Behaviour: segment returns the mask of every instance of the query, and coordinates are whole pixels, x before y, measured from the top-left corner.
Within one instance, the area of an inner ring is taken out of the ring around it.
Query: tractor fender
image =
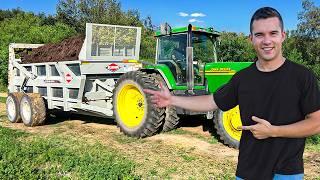
[[[158,74],[162,77],[166,84],[166,85],[168,88],[169,89],[170,89],[171,91],[172,87],[169,81],[165,75],[165,73],[160,69],[140,69],[140,71],[145,72],[148,74],[150,74],[154,73]]]

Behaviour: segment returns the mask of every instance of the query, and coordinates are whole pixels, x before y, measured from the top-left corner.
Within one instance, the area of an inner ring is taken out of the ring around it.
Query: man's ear
[[[283,43],[286,38],[286,32],[284,31],[281,32],[282,37],[282,41]]]
[[[251,43],[252,43],[252,39],[253,37],[251,33],[250,33],[248,38]]]

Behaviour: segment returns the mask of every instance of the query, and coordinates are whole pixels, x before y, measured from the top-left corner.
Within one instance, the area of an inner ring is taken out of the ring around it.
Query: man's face
[[[276,17],[271,17],[273,18],[261,19],[253,21],[252,28],[252,32],[250,35],[250,39],[257,53],[258,58],[259,60],[270,61],[275,59],[282,58],[282,44],[285,39],[285,32],[282,31],[281,28],[279,19]]]

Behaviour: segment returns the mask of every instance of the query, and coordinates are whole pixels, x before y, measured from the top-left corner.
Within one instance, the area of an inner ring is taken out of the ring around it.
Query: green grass
[[[144,143],[147,141],[144,139],[133,137],[129,137],[121,133],[122,134],[115,134],[117,133],[113,134],[114,139],[119,143],[122,144],[127,144],[139,142],[140,143]]]
[[[308,137],[306,142],[308,143],[306,144],[320,145],[320,134],[316,135],[314,135],[310,137]]]
[[[0,92],[7,92],[8,90],[8,85],[1,83],[0,84]]]
[[[179,128],[177,129],[175,129],[165,133],[170,134],[175,134],[182,135],[187,134],[191,134],[191,132],[183,130],[184,129]]]
[[[0,97],[0,102],[2,103],[6,103],[6,97]]]
[[[45,138],[6,128],[0,127],[0,135],[1,139],[0,144],[0,179],[140,179],[134,173],[135,163],[123,157],[114,150],[109,147],[106,147],[98,143],[91,145],[78,139],[73,140],[69,137],[47,137]]]
[[[195,133],[178,128],[171,131],[165,133],[172,134],[181,135],[185,135],[187,134],[202,140],[206,141],[211,144],[215,144],[219,142],[218,141],[216,138],[212,137],[209,138],[196,133]],[[307,145],[313,149],[317,149],[320,150],[320,134],[318,135],[314,135],[310,137],[307,138],[306,143]]]
[[[320,153],[320,135],[314,135],[312,136],[307,138],[306,142],[306,146],[307,148],[315,151],[319,151]]]
[[[218,140],[214,137],[213,136],[209,137],[204,136],[196,133],[184,130],[180,128],[179,128],[165,133],[169,134],[184,135],[189,135],[196,138],[200,139],[207,142],[211,144],[217,144],[218,142]]]

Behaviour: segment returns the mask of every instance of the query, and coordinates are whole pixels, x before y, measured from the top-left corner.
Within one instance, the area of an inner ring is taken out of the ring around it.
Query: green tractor
[[[157,108],[152,105],[150,95],[143,92],[144,88],[158,90],[160,83],[169,88],[172,94],[182,96],[192,96],[197,95],[212,94],[222,85],[228,82],[231,77],[238,71],[249,66],[252,62],[219,62],[217,57],[216,48],[219,43],[218,38],[220,34],[212,28],[202,28],[190,25],[188,27],[176,28],[171,28],[167,23],[161,26],[160,30],[156,32],[157,43],[155,64],[148,64],[138,71],[131,71],[121,76],[118,80],[114,89],[114,94],[113,98],[114,106],[114,112],[118,125],[123,133],[129,136],[138,137],[144,137],[151,136],[162,131],[169,131],[177,128],[181,115],[189,115],[202,114],[206,115],[207,119],[213,120],[216,131],[222,141],[227,145],[234,148],[238,147],[241,135],[241,131],[236,128],[241,125],[239,108],[237,107],[226,112],[221,111],[197,113],[174,107],[161,108]]]

